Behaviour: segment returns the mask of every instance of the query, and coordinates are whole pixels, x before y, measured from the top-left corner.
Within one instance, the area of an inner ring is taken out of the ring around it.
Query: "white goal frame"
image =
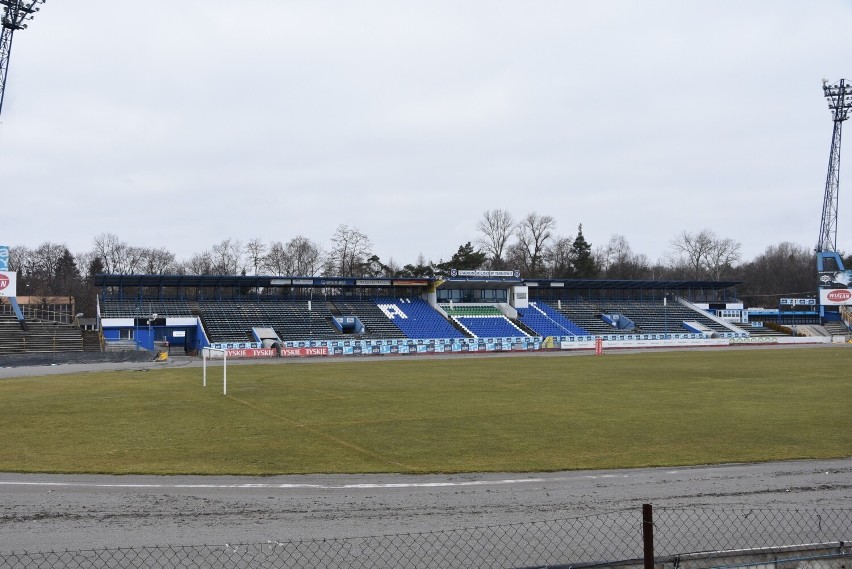
[[[221,352],[223,357],[223,395],[227,395],[227,349],[206,347],[202,349],[203,369],[203,386],[207,387],[207,360],[209,356],[212,359],[211,353],[216,352]]]

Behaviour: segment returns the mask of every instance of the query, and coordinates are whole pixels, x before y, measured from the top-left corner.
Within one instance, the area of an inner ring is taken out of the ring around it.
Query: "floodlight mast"
[[[828,252],[836,252],[837,238],[839,177],[842,123],[848,118],[849,109],[852,108],[852,87],[846,79],[841,79],[837,84],[829,85],[827,80],[823,80],[823,88],[833,120],[833,131],[828,172],[826,181],[820,233],[816,249],[817,253]]]
[[[0,5],[5,6],[0,24],[2,31],[0,35],[0,114],[2,109],[13,37],[14,31],[28,28],[25,21],[31,20],[36,12],[40,10],[39,4],[43,4],[45,0],[0,0]]]

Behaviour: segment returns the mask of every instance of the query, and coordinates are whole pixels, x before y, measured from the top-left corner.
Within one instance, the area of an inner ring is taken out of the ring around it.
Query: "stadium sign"
[[[848,289],[820,289],[820,301],[823,306],[830,305],[836,306],[852,304],[852,290]]]
[[[451,277],[470,277],[493,278],[500,278],[509,277],[520,278],[520,271],[499,271],[477,270],[463,270],[451,269]]]
[[[16,297],[16,272],[0,272],[0,297]]]

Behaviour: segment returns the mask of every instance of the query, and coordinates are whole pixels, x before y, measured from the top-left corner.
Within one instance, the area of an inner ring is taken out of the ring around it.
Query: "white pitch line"
[[[199,483],[190,484],[132,483],[59,482],[31,481],[0,481],[0,486],[19,486],[61,488],[103,488],[132,489],[278,489],[283,490],[304,489],[327,490],[354,489],[393,489],[458,487],[512,485],[549,482],[563,482],[583,478],[588,479],[611,478],[625,478],[629,476],[603,475],[584,475],[586,476],[568,477],[537,478],[443,482],[384,483],[330,484],[286,483],[203,484]]]

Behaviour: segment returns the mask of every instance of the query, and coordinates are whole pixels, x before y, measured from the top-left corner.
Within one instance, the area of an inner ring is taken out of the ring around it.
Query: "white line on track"
[[[106,488],[129,489],[281,489],[285,490],[296,489],[317,489],[321,490],[358,489],[440,488],[445,487],[457,487],[511,485],[550,482],[560,482],[581,479],[627,478],[629,475],[586,475],[574,477],[531,478],[494,480],[398,483],[315,484],[303,483],[228,483],[219,484],[195,483],[116,483],[25,481],[0,481],[0,486],[20,486],[58,488]]]

